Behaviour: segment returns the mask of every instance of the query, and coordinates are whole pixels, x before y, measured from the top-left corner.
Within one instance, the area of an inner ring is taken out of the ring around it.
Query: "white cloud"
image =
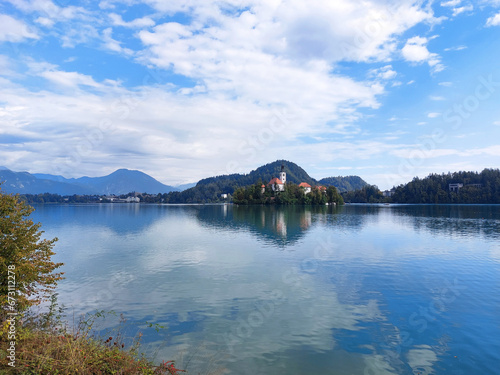
[[[124,21],[122,17],[120,15],[113,13],[112,12],[109,16],[115,26],[120,26],[130,28],[140,28],[151,27],[155,25],[155,21],[151,18],[150,17],[146,17],[138,18],[128,22]]]
[[[99,87],[100,85],[96,82],[90,76],[75,72],[55,71],[47,71],[40,73],[40,76],[50,81],[62,86],[65,86],[74,88],[80,85],[83,85],[91,87]]]
[[[347,105],[352,108],[359,106],[376,108],[378,104],[375,96],[385,91],[380,84],[369,82],[358,82],[350,78],[332,74],[328,63],[321,60],[313,60],[299,63],[283,56],[277,56],[266,49],[266,39],[260,29],[254,29],[255,18],[251,13],[241,14],[238,20],[224,20],[227,24],[225,28],[213,27],[202,30],[195,30],[192,26],[175,23],[168,23],[156,26],[152,32],[140,31],[139,36],[150,52],[141,56],[144,62],[162,68],[171,69],[176,73],[199,81],[210,95],[226,97],[237,97],[247,100],[270,104],[291,105],[299,102],[301,107],[307,110],[314,108],[326,121],[338,118],[341,109]],[[309,94],[315,92],[314,97]]]
[[[446,98],[442,96],[430,96],[429,99],[433,101],[442,101],[446,100]]]
[[[461,45],[460,46],[445,48],[444,51],[459,51],[467,49],[467,46]]]
[[[453,86],[453,83],[451,82],[444,81],[446,82],[442,82],[438,83],[440,86],[449,87]]]
[[[470,149],[464,151],[463,154],[465,156],[487,155],[490,156],[500,156],[500,145],[494,145],[486,147],[482,148]]]
[[[500,126],[500,121],[494,121],[493,124],[499,126]]]
[[[37,23],[41,25],[49,28],[53,26],[55,22],[51,19],[44,17],[39,17],[34,21]]]
[[[451,1],[441,2],[441,6],[445,7],[449,7],[452,8],[452,12],[453,12],[452,16],[454,17],[462,13],[466,12],[470,12],[474,9],[472,4],[470,4],[459,6],[463,2],[460,0],[449,0]]]
[[[195,18],[192,24],[187,27],[188,31],[200,32],[213,39],[236,44],[238,38],[242,44],[247,43],[249,47],[263,49],[272,54],[295,59],[319,59],[332,62],[342,60],[366,61],[387,59],[395,49],[395,41],[394,37],[420,22],[432,18],[432,14],[406,1],[394,6],[388,4],[371,1],[358,4],[344,0],[333,2],[310,1],[306,4],[297,0],[288,0],[271,2],[237,1],[228,2],[228,6],[234,6],[239,9],[247,6],[252,9],[237,16],[224,14],[221,9],[221,4],[213,0],[194,7],[192,1],[180,2],[170,2],[150,1],[158,10],[172,14],[176,12],[192,9]],[[204,28],[207,19],[217,26]]]
[[[30,1],[26,0],[6,0],[20,10],[26,13],[35,13],[42,14],[43,18],[51,19],[53,21],[62,22],[72,20],[78,18],[88,18],[89,12],[82,7],[70,6],[64,7],[57,5],[52,0],[34,0]]]
[[[23,41],[27,39],[39,39],[39,36],[35,32],[31,31],[25,23],[5,14],[0,14],[0,42],[19,42]]]
[[[428,113],[427,116],[429,118],[436,118],[442,115],[440,114],[442,113],[432,112],[430,113]]]
[[[429,52],[426,46],[430,39],[424,37],[416,36],[407,40],[406,44],[402,49],[402,54],[405,59],[406,60],[413,63],[420,63],[427,62],[434,72],[442,71],[444,67],[438,54]]]
[[[441,6],[446,7],[455,7],[461,3],[461,0],[449,0],[451,1],[441,2]]]
[[[133,54],[133,51],[127,48],[122,47],[120,42],[112,38],[112,29],[110,28],[106,28],[108,29],[103,30],[103,37],[104,47],[109,50],[115,52],[129,56]]]
[[[372,77],[382,80],[390,80],[394,79],[397,75],[397,72],[393,70],[392,65],[387,65],[377,69],[373,69],[369,71],[369,76]]]
[[[92,41],[101,39],[99,32],[92,24],[88,24],[86,25],[82,25],[65,30],[60,34],[60,39],[64,48],[73,48],[78,45],[88,43]]]
[[[497,14],[487,19],[486,26],[488,27],[492,26],[496,26],[500,25],[500,13],[497,13]]]
[[[473,10],[473,6],[471,5],[466,5],[468,6],[458,7],[453,9],[453,16],[456,16],[464,12],[470,12]]]

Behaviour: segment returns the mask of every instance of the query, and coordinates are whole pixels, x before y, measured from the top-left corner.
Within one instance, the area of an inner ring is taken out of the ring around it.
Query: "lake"
[[[192,374],[499,374],[500,363],[500,206],[350,205],[339,207],[240,207],[229,205],[178,205],[103,204],[99,205],[37,205],[33,220],[42,222],[46,237],[58,237],[55,261],[64,262],[65,279],[58,285],[59,301],[66,306],[67,318],[72,324],[82,314],[104,309],[123,313],[122,333],[131,339],[139,330],[144,333],[142,350],[159,360],[176,360],[176,366]],[[111,315],[100,324],[101,332],[116,329],[119,319]],[[150,324],[166,326],[157,332]]]

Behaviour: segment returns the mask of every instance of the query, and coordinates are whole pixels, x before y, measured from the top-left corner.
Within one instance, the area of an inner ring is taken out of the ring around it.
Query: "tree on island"
[[[58,281],[62,279],[62,272],[54,272],[64,264],[52,262],[51,258],[54,254],[53,247],[58,238],[50,239],[40,239],[44,232],[39,230],[41,226],[40,222],[36,224],[29,218],[34,209],[16,196],[5,194],[0,189],[0,303],[4,317],[6,312],[14,312],[21,313],[49,298]]]
[[[233,202],[236,204],[248,205],[261,204],[294,205],[298,204],[303,205],[324,205],[327,203],[340,205],[344,204],[342,197],[334,186],[330,186],[325,191],[315,187],[310,193],[306,194],[304,189],[293,183],[286,183],[283,191],[279,191],[273,190],[271,186],[266,186],[262,189],[262,181],[256,183],[249,186],[236,189],[233,196]]]

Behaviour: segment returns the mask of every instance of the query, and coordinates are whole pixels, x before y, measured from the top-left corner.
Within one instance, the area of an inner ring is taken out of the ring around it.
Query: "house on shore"
[[[476,183],[474,184],[465,184],[465,185],[462,183],[453,183],[449,184],[449,191],[451,192],[455,192],[459,193],[460,189],[464,187],[464,186],[467,187],[482,188],[483,185],[481,184]]]
[[[460,188],[462,188],[464,186],[463,183],[452,183],[450,184],[449,185],[449,191],[452,192],[459,192]]]

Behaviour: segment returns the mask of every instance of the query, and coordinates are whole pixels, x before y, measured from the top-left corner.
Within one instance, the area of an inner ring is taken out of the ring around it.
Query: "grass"
[[[139,333],[130,346],[126,346],[119,330],[114,336],[102,338],[97,336],[93,333],[93,327],[96,319],[104,316],[104,312],[98,312],[81,320],[75,330],[69,330],[61,320],[62,309],[58,308],[54,298],[48,313],[26,316],[16,323],[15,368],[8,365],[7,353],[10,343],[7,334],[8,325],[5,320],[1,330],[0,339],[0,374],[39,374],[46,375],[85,374],[102,375],[113,374],[134,375],[138,374],[149,375],[182,375],[183,370],[176,369],[173,361],[163,362],[158,366],[138,351],[142,334]]]

